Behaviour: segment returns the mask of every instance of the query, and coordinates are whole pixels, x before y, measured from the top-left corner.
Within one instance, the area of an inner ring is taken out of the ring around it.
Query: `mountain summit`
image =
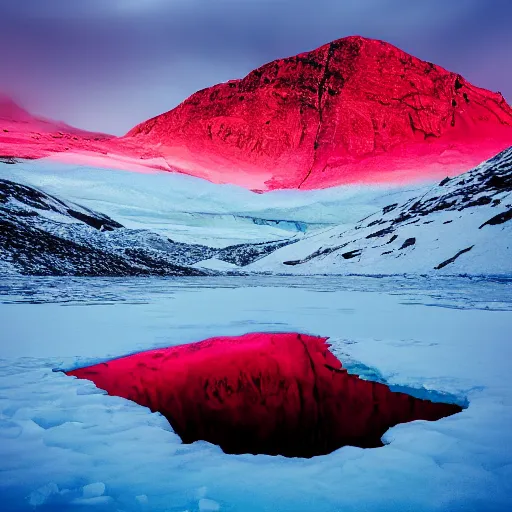
[[[243,79],[230,81],[197,92],[173,110],[138,125],[126,135],[145,144],[157,145],[169,164],[182,171],[218,182],[228,182],[261,189],[286,188],[321,188],[349,182],[428,178],[442,176],[474,165],[512,144],[512,110],[501,95],[473,86],[462,77],[431,63],[422,61],[385,42],[353,36],[337,40],[312,51],[272,62],[253,71]]]
[[[148,168],[188,174],[217,183],[229,183],[260,191],[288,188],[313,189],[352,183],[369,183],[433,181],[465,172],[512,145],[512,110],[501,95],[473,86],[461,76],[430,63],[422,61],[385,42],[354,36],[334,41],[315,50],[269,63],[251,72],[243,79],[229,81],[197,92],[172,110],[138,125],[122,138],[79,130],[60,122],[33,116],[11,100],[0,95],[0,155],[7,157],[38,158],[46,157],[63,162],[147,172]]]

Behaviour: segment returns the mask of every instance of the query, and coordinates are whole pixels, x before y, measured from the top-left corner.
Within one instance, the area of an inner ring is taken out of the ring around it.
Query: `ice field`
[[[0,490],[2,511],[96,510],[101,511],[317,511],[508,511],[512,506],[512,281],[505,279],[370,277],[252,277],[94,279],[82,278],[3,278],[0,284],[0,320],[2,327],[0,356]],[[462,413],[434,422],[417,421],[392,428],[384,435],[385,447],[372,449],[344,447],[329,455],[308,459],[245,455],[226,455],[217,447],[202,441],[184,446],[163,417],[126,400],[106,395],[91,383],[68,377],[60,371],[147,349],[192,342],[210,337],[263,331],[282,332],[293,331],[330,337],[333,351],[350,371],[424,398],[439,394],[468,407]]]

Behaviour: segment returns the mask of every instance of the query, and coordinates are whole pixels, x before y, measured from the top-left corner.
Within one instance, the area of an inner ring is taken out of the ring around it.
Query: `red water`
[[[344,445],[367,447],[381,446],[381,437],[387,429],[399,423],[420,419],[435,420],[460,412],[462,407],[451,404],[435,403],[392,391],[384,384],[363,380],[346,372],[341,363],[330,351],[325,338],[293,333],[254,333],[236,337],[218,337],[192,344],[148,351],[72,371],[66,374],[91,381],[111,395],[123,397],[163,414],[185,444],[201,439],[217,444],[227,453],[248,453],[308,457],[329,453]]]

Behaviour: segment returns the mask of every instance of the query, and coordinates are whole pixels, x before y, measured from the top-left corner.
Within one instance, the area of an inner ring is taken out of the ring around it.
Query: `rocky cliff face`
[[[168,161],[185,171],[217,181],[253,185],[261,181],[261,188],[314,188],[367,179],[375,181],[376,174],[391,170],[410,169],[412,160],[416,162],[415,169],[438,164],[444,167],[467,160],[468,169],[512,143],[512,110],[501,95],[473,86],[461,76],[416,58],[385,42],[356,37],[347,37],[294,57],[274,61],[252,72],[243,79],[231,81],[197,92],[173,110],[137,126],[127,135],[148,143],[161,144]]]

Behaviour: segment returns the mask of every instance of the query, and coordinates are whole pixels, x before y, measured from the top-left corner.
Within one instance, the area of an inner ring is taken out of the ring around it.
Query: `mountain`
[[[49,157],[53,160],[75,164],[82,164],[95,165],[107,168],[118,168],[130,170],[147,172],[148,168],[170,170],[168,166],[159,154],[145,150],[140,144],[102,133],[85,131],[62,122],[33,115],[5,94],[0,93],[0,157],[7,158],[40,159]]]
[[[61,162],[145,172],[156,169],[193,175],[217,183],[230,183],[258,191],[278,189],[316,189],[354,183],[404,183],[435,180],[470,169],[512,144],[512,110],[501,95],[473,86],[461,76],[416,58],[385,42],[354,36],[334,41],[315,50],[269,63],[251,72],[243,79],[233,80],[197,92],[170,111],[140,124],[121,137],[83,131],[58,122],[34,116],[7,97],[0,95],[0,156],[31,159],[48,157]]]
[[[33,159],[45,157],[68,151],[73,147],[84,147],[88,142],[94,149],[94,143],[109,141],[113,136],[99,133],[88,132],[71,126],[61,122],[33,115],[7,95],[0,93],[0,157],[25,158]]]
[[[8,96],[4,94],[0,93],[0,119],[4,121],[18,122],[23,123],[28,123],[33,121],[36,119],[30,113],[18,105],[13,99]]]
[[[4,164],[0,185],[0,273],[18,273],[32,275],[201,275],[229,271],[312,274],[399,274],[403,273],[509,275],[512,271],[512,147],[474,169],[454,178],[446,178],[436,185],[409,189],[382,189],[380,197],[369,197],[375,206],[374,212],[367,216],[367,207],[340,200],[338,208],[352,208],[365,218],[359,221],[344,219],[342,224],[306,228],[304,233],[283,229],[277,239],[277,232],[264,230],[253,241],[219,246],[215,237],[233,238],[233,226],[220,216],[208,225],[216,235],[199,243],[199,236],[183,236],[183,227],[172,223],[162,227],[159,218],[168,215],[156,201],[154,213],[149,207],[143,208],[138,196],[119,190],[120,205],[112,207],[98,191],[82,204],[75,189],[68,184],[57,188],[67,195],[49,194],[44,188],[59,180],[58,174],[34,174],[33,180],[27,180],[21,166]],[[326,210],[322,201],[303,206],[315,216]],[[93,185],[71,172],[70,181],[88,190]],[[296,197],[307,194],[289,191],[291,208]],[[256,219],[248,220],[237,228],[244,232]],[[268,203],[269,213],[274,213],[275,205]],[[98,211],[99,204],[106,208],[107,214]],[[270,240],[259,241],[264,232]],[[155,176],[139,176],[151,181]],[[116,178],[118,189],[123,184]],[[195,220],[192,214],[186,222]]]
[[[127,138],[136,140],[148,147],[154,144],[173,168],[220,183],[234,183],[254,189],[268,190],[282,188],[322,188],[346,183],[400,181],[437,178],[469,169],[512,144],[512,110],[501,95],[473,86],[461,76],[428,62],[422,61],[385,42],[355,36],[337,40],[312,51],[266,64],[239,80],[233,80],[197,92],[173,110],[138,125],[127,134]]]
[[[4,94],[0,93],[0,121],[2,124],[4,133],[9,133],[10,130],[5,127],[10,125],[13,129],[18,131],[25,130],[37,130],[48,133],[53,132],[65,132],[75,135],[86,136],[109,139],[111,136],[99,133],[88,132],[71,126],[65,123],[33,115],[14,101],[13,99]]]
[[[427,273],[507,275],[512,274],[512,146],[478,167],[455,178],[446,178],[434,187],[427,187],[416,197],[401,203],[390,204],[348,229],[344,226],[327,229],[307,237],[292,246],[283,248],[248,267],[252,270],[306,274],[333,273],[380,274]]]

